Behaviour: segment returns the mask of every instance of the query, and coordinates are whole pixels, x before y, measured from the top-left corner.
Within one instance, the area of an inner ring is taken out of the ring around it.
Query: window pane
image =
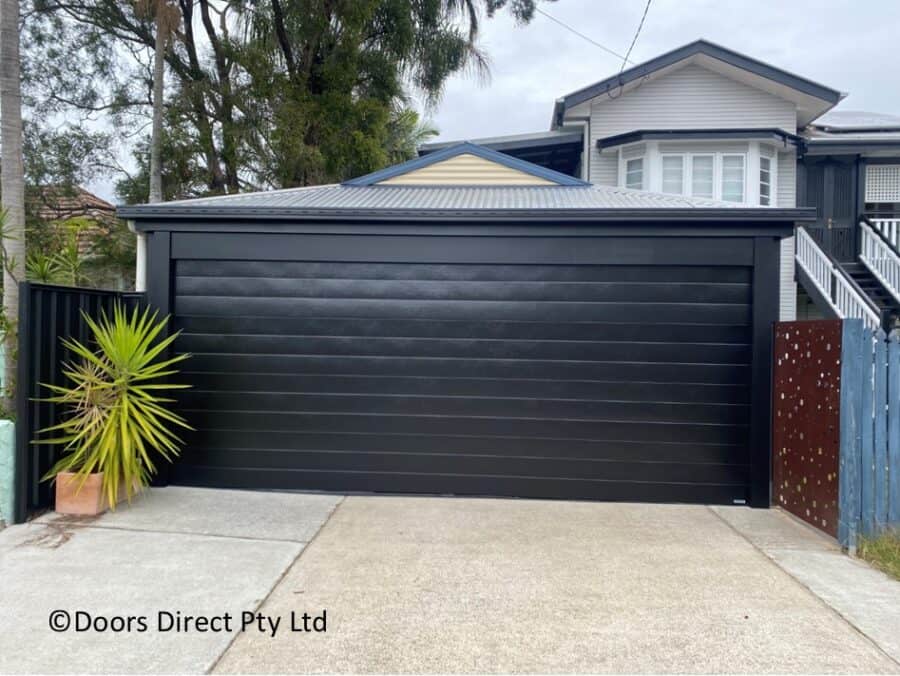
[[[714,165],[713,156],[694,156],[692,159],[692,195],[698,197],[712,198],[714,185]]]
[[[764,206],[770,205],[771,201],[771,159],[764,157],[760,157],[760,204]]]
[[[724,155],[722,158],[722,199],[726,201],[739,202],[743,202],[744,198],[744,157],[741,155]]]
[[[662,189],[664,193],[679,194],[683,194],[683,177],[684,169],[682,156],[663,156],[662,161]]]
[[[643,158],[639,158],[626,161],[626,177],[625,184],[627,188],[640,190],[643,189]]]

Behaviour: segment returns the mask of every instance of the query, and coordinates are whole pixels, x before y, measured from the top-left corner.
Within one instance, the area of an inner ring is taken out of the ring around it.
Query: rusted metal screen
[[[814,526],[836,537],[838,520],[838,475],[840,451],[840,399],[842,323],[839,319],[818,321],[778,322],[775,327],[773,387],[773,498],[776,504]]]

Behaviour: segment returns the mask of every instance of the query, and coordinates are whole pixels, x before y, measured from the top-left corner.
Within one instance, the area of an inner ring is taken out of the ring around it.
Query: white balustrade
[[[797,231],[796,246],[796,262],[804,271],[840,318],[861,318],[871,329],[878,329],[881,325],[881,317],[866,301],[851,283],[848,277],[839,267],[835,265],[804,228],[800,227]]]
[[[893,247],[865,223],[861,222],[859,227],[861,232],[861,248],[860,259],[863,263],[891,294],[900,303],[900,258]]]

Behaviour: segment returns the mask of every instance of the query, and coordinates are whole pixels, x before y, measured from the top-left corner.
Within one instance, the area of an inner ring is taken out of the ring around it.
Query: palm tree
[[[4,404],[7,411],[14,411],[12,385],[15,381],[17,345],[16,321],[18,316],[19,300],[18,282],[25,265],[25,226],[23,149],[19,41],[19,0],[0,0],[0,148],[0,195],[3,211],[3,225],[0,241],[2,245],[3,273],[3,322],[6,360]]]

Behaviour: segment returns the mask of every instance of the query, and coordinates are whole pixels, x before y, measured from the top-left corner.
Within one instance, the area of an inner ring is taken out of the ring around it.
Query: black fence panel
[[[38,431],[59,422],[58,406],[38,399],[50,394],[40,383],[65,385],[64,364],[73,357],[61,342],[66,338],[73,338],[83,343],[89,342],[89,328],[83,317],[99,318],[102,310],[109,314],[118,301],[129,309],[141,304],[145,294],[60,286],[23,282],[20,286],[18,373],[16,385],[17,401],[16,440],[16,506],[14,522],[24,521],[30,512],[53,506],[52,485],[40,480],[56,461],[59,449],[48,444],[32,444]]]

